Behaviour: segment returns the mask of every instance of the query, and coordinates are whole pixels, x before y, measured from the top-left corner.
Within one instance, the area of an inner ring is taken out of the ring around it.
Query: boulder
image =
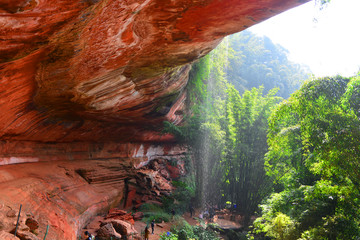
[[[130,223],[121,220],[117,220],[111,220],[111,223],[116,231],[122,235],[128,236],[132,234],[137,234],[137,232]]]
[[[31,218],[27,218],[25,222],[25,223],[30,229],[30,231],[34,231],[39,228],[39,225],[38,220],[37,222],[34,218],[30,217]]]
[[[113,225],[109,222],[104,225],[102,225],[100,229],[97,232],[97,238],[100,240],[106,240],[110,239],[117,240],[121,240],[122,236],[114,229]]]
[[[134,220],[134,219],[131,213],[126,213],[128,214],[122,215],[113,216],[110,218],[106,217],[106,219],[110,220],[108,221],[104,221],[106,222],[110,222],[114,220],[119,220],[128,222],[133,225],[135,223]]]

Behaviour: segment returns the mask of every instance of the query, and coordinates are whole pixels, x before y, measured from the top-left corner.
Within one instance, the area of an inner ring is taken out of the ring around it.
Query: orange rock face
[[[0,0],[0,165],[9,165],[0,167],[0,215],[5,216],[4,210],[15,209],[22,203],[26,214],[33,215],[40,223],[39,231],[42,238],[47,225],[51,225],[48,239],[74,239],[91,217],[124,200],[126,208],[152,198],[147,195],[143,197],[136,188],[126,189],[124,182],[130,175],[142,174],[150,183],[159,182],[155,195],[172,190],[167,181],[184,173],[166,162],[161,169],[145,168],[154,160],[174,158],[179,160],[186,149],[176,144],[172,136],[160,134],[162,122],[167,120],[177,124],[181,123],[185,107],[186,93],[185,89],[192,62],[210,52],[226,35],[237,32],[290,8],[303,3],[308,0],[63,0]],[[12,225],[4,228],[13,228],[13,220],[9,219]],[[9,164],[28,163],[17,165]]]
[[[61,239],[76,240],[83,231],[83,227],[87,225],[94,216],[107,213],[110,207],[127,208],[131,210],[133,206],[140,205],[149,200],[160,200],[162,191],[168,193],[172,188],[169,176],[171,170],[167,168],[168,163],[166,158],[172,161],[183,157],[184,150],[174,146],[173,148],[168,147],[168,152],[162,152],[151,147],[146,148],[133,146],[137,150],[132,157],[120,157],[120,153],[111,153],[114,148],[107,146],[102,151],[103,158],[94,155],[92,160],[82,156],[84,160],[53,161],[1,166],[0,171],[0,224],[3,230],[9,232],[14,228],[20,203],[22,206],[22,213],[20,219],[21,230],[30,216],[40,224],[37,230],[39,238],[43,239],[47,224],[51,227],[47,238],[56,240]],[[150,154],[154,158],[151,164],[147,164],[146,154]],[[81,154],[82,147],[73,150]],[[180,170],[183,163],[179,160]],[[155,157],[161,153],[163,157]],[[155,170],[162,168],[162,172]]]
[[[0,102],[2,113],[0,117],[0,139],[50,142],[96,141],[169,141],[155,133],[163,120],[177,122],[181,121],[181,116],[176,116],[184,106],[184,91],[191,62],[203,56],[215,47],[224,36],[244,29],[289,8],[306,1],[292,0],[201,0],[197,1],[181,0],[164,1],[160,0],[129,0],[125,1],[71,0],[56,1],[44,0],[0,0],[0,67],[1,71]]]

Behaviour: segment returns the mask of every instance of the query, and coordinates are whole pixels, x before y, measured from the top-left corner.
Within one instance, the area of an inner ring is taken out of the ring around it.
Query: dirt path
[[[170,222],[168,223],[155,224],[154,233],[155,234],[151,234],[151,227],[149,223],[149,225],[150,235],[149,240],[155,240],[160,239],[160,235],[165,232],[168,232],[170,229],[172,224]],[[142,238],[143,236],[144,230],[146,226],[146,223],[140,221],[136,221],[134,226],[137,231],[142,234]]]

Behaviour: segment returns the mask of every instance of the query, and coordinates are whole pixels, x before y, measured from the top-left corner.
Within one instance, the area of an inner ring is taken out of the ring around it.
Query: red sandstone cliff
[[[43,226],[49,221],[51,228],[51,239],[75,239],[76,233],[91,216],[118,202],[123,196],[123,175],[114,174],[109,170],[116,165],[118,170],[136,175],[135,166],[140,167],[155,159],[179,158],[185,150],[173,142],[172,136],[159,134],[162,121],[167,120],[177,123],[181,122],[186,95],[184,90],[191,62],[207,54],[227,35],[244,29],[285,10],[303,3],[307,0],[90,0],[0,0],[0,165],[29,162],[33,163],[0,167],[0,208],[17,208],[20,203],[40,219]],[[105,174],[106,187],[90,183],[78,174],[83,165],[95,176]]]
[[[64,0],[60,1],[40,0],[0,0],[0,67],[1,71],[0,106],[2,113],[0,117],[0,140],[24,140],[50,142],[97,141],[144,141],[162,138],[153,134],[153,130],[165,119],[177,122],[182,119],[175,110],[182,108],[184,99],[183,90],[187,82],[187,75],[190,68],[189,63],[205,55],[217,45],[224,36],[244,29],[291,7],[301,4],[307,0],[201,0],[197,1],[183,0],[102,0]]]

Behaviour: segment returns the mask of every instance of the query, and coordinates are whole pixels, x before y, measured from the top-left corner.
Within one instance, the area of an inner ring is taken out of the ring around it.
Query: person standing
[[[154,233],[155,219],[153,219],[151,223],[152,234],[154,234]]]
[[[145,239],[145,240],[149,240],[149,236],[150,232],[148,228],[148,226],[146,226],[144,235]]]
[[[191,203],[190,202],[189,207],[190,217],[192,217],[194,212],[194,209]]]

